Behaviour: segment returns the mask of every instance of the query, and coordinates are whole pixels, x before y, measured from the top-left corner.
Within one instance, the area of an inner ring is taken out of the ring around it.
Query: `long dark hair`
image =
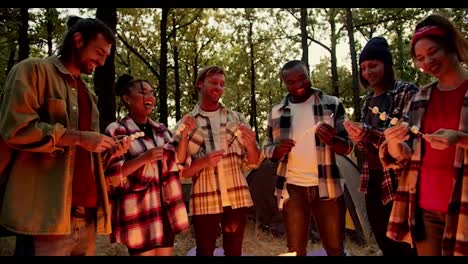
[[[83,18],[76,16],[70,16],[67,22],[68,31],[66,32],[61,45],[58,53],[62,59],[66,61],[70,60],[73,50],[73,38],[74,34],[78,32],[82,35],[84,46],[86,46],[90,40],[94,39],[98,34],[102,34],[102,35],[111,45],[115,44],[115,36],[113,30],[107,25],[99,19],[91,18]]]

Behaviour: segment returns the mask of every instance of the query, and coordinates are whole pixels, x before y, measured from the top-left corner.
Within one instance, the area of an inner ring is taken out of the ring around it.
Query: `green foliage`
[[[311,76],[312,82],[312,86],[321,90],[328,94],[333,94],[333,90],[330,76],[331,76],[330,62],[326,59],[322,59],[312,70]],[[352,84],[352,78],[350,70],[344,66],[339,66],[338,69],[338,84],[340,88],[340,97],[346,109],[352,107],[352,92],[351,88]],[[364,94],[364,91],[361,93]]]
[[[286,61],[302,57],[300,32],[300,8],[240,8],[236,9],[222,8],[174,8],[169,10],[167,34],[168,42],[167,88],[169,119],[169,127],[175,123],[175,92],[174,50],[177,46],[181,96],[180,100],[182,116],[190,111],[197,101],[197,91],[194,84],[197,72],[200,68],[210,65],[218,65],[224,68],[227,74],[226,90],[222,100],[227,106],[242,113],[249,119],[251,83],[251,61],[255,68],[255,96],[257,104],[257,120],[260,138],[262,140],[268,113],[272,106],[280,101],[287,91],[279,79],[279,70]],[[449,17],[464,33],[468,35],[467,8],[439,8],[435,9],[421,8],[353,8],[353,17],[355,44],[357,56],[368,39],[374,36],[381,35],[388,39],[394,58],[396,71],[399,78],[413,82],[420,86],[430,82],[430,77],[416,69],[409,52],[409,44],[415,24],[426,15],[435,12]],[[124,40],[118,38],[115,61],[116,78],[122,74],[128,73],[138,78],[147,79],[157,88],[160,69],[160,30],[161,8],[118,8],[117,34]],[[48,52],[47,40],[51,38],[54,50],[58,47],[65,29],[66,15],[76,14],[86,17],[94,17],[95,9],[47,9],[30,9],[30,37],[31,56],[46,57]],[[331,22],[335,23],[335,36],[337,44],[348,43],[344,8],[309,8],[307,20],[308,45],[317,44],[319,49],[331,50]],[[18,8],[1,8],[0,16],[0,84],[3,85],[8,69],[8,63],[11,56],[16,61],[19,20]],[[350,58],[338,58],[337,67],[340,98],[348,109],[352,107],[352,82]],[[311,67],[312,85],[332,95],[331,66],[329,53],[319,63]],[[126,110],[117,99],[118,116],[122,117]],[[54,23],[53,31],[47,33],[47,21]],[[92,84],[92,75],[85,79]],[[158,120],[156,108],[153,118]],[[252,56],[250,44],[254,47]],[[309,52],[309,57],[317,55]]]

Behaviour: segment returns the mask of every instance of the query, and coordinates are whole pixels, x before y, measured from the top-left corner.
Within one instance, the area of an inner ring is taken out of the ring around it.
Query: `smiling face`
[[[107,58],[110,54],[112,45],[106,40],[102,34],[97,34],[95,38],[91,39],[88,43],[84,43],[81,33],[77,32],[79,33],[75,33],[74,38],[76,48],[74,56],[73,56],[75,67],[79,69],[80,73],[88,74],[92,74],[96,67],[103,66]]]
[[[211,75],[207,75],[203,81],[199,81],[198,86],[201,98],[203,104],[212,105],[217,105],[219,100],[224,93],[225,85],[225,78],[224,74],[220,73],[216,73]]]
[[[133,115],[143,117],[148,117],[152,112],[155,106],[156,100],[154,93],[155,92],[152,86],[148,82],[144,81],[136,81],[130,88],[128,94],[124,95],[123,98],[127,105],[129,112]]]
[[[307,69],[302,65],[297,65],[293,67],[282,71],[282,78],[287,88],[288,92],[295,100],[295,101],[300,102],[305,101],[309,97],[310,93],[309,93],[311,86],[311,82],[310,78],[307,73]]]
[[[441,45],[437,42],[428,38],[422,38],[415,43],[414,48],[414,57],[416,65],[420,68],[425,72],[437,78],[439,78],[450,70],[453,65],[457,63],[456,54],[451,54],[447,53]]]
[[[380,85],[382,85],[383,80],[385,71],[385,67],[383,62],[379,60],[366,60],[361,63],[360,66],[362,76],[369,84],[369,86],[374,88]]]

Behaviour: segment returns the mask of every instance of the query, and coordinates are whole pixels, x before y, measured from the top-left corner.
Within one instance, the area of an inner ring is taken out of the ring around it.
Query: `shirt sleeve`
[[[243,162],[244,161],[245,170],[249,170],[257,168],[260,164],[261,159],[259,158],[257,162],[255,163],[250,163],[247,158],[247,152],[245,152],[244,158]],[[244,116],[242,114],[238,113],[239,118],[241,123],[242,123],[246,126],[251,129],[250,125],[249,124],[246,120]],[[256,146],[259,150],[260,148],[258,142],[256,142]]]
[[[64,133],[66,129],[61,123],[50,124],[44,117],[49,115],[60,114],[66,115],[66,104],[64,100],[56,99],[54,104],[43,104],[44,97],[43,93],[47,84],[45,80],[47,77],[44,69],[39,64],[27,60],[14,66],[7,77],[5,84],[5,92],[3,101],[0,107],[0,131],[2,131],[2,135],[7,144],[17,149],[25,151],[51,153],[55,151],[64,151],[57,144]]]
[[[271,111],[267,119],[267,123],[266,134],[263,143],[262,152],[262,156],[266,159],[267,159],[271,160],[273,156],[273,153],[278,144],[273,141],[273,129],[271,119],[272,115]]]
[[[111,193],[114,188],[122,188],[128,185],[128,179],[122,175],[122,167],[126,160],[124,155],[122,156],[111,156],[108,162],[105,163],[110,164],[105,167],[105,175],[107,184]],[[105,134],[111,137],[114,137],[119,135],[123,135],[126,133],[119,133],[119,124],[116,122],[112,122],[114,123],[109,124],[105,130]]]

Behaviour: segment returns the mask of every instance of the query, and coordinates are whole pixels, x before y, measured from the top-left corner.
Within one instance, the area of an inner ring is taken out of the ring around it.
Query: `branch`
[[[128,68],[129,68],[130,64],[126,61],[125,60],[120,53],[116,52],[115,53],[115,54],[122,64]]]
[[[330,48],[324,44],[317,40],[313,38],[308,35],[307,38],[313,42],[319,45],[331,53],[331,48]]]
[[[355,24],[354,27],[356,29],[367,26],[371,25],[384,23],[386,22],[393,21],[398,19],[399,20],[411,18],[414,16],[410,15],[399,17],[398,15],[402,13],[404,10],[404,8],[401,8],[396,14],[392,14],[391,16],[376,21],[372,21],[359,24]]]
[[[156,69],[151,65],[147,59],[146,59],[134,48],[117,32],[116,33],[118,37],[126,47],[140,59],[150,70],[156,76],[159,81],[160,77],[160,76]]]
[[[296,17],[295,14],[295,10],[294,10],[290,8],[285,8],[285,10],[289,12],[298,22],[300,22],[300,18]]]
[[[174,35],[176,31],[189,25],[193,23],[200,17],[202,10],[203,9],[198,9],[198,12],[192,19],[185,23],[175,27],[171,31],[168,35],[168,38],[170,38]]]

